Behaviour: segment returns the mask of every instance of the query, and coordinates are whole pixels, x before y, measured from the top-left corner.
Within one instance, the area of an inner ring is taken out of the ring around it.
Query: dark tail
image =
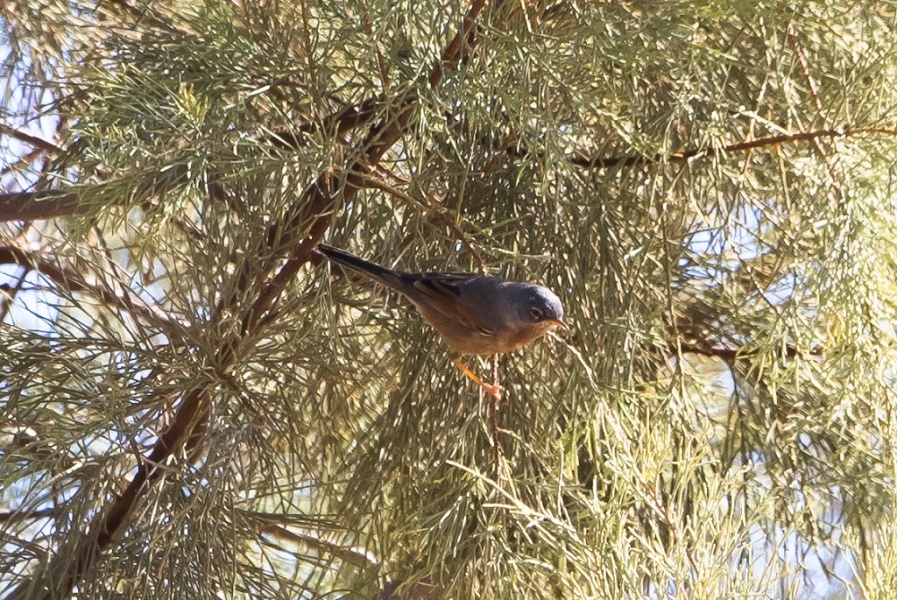
[[[358,272],[390,288],[403,290],[404,287],[400,273],[361,258],[343,250],[323,244],[317,244],[316,251],[332,261],[344,267]]]

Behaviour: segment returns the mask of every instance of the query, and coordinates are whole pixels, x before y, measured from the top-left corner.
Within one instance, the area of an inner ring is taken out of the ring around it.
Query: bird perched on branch
[[[318,253],[341,266],[355,271],[403,295],[413,304],[424,320],[439,332],[453,354],[453,363],[468,377],[494,396],[499,397],[501,387],[486,383],[461,361],[461,355],[487,355],[511,352],[531,342],[556,327],[568,329],[563,320],[563,307],[557,295],[547,288],[532,284],[506,281],[499,278],[470,273],[414,273],[392,270],[331,246],[319,244],[316,249]]]

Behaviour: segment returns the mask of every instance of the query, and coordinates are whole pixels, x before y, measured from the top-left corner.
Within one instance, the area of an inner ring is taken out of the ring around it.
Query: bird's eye
[[[532,316],[535,320],[539,320],[543,319],[544,315],[544,313],[541,309],[534,307],[532,308],[531,308],[530,312]]]

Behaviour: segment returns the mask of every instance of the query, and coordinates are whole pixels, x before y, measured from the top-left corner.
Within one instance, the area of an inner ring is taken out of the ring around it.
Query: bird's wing
[[[425,273],[416,276],[412,286],[415,292],[414,296],[408,295],[416,304],[424,304],[429,308],[435,310],[447,319],[457,322],[469,330],[488,336],[494,335],[493,329],[482,317],[483,311],[481,306],[470,306],[470,300],[464,293],[465,285],[482,276],[473,274],[461,273]]]

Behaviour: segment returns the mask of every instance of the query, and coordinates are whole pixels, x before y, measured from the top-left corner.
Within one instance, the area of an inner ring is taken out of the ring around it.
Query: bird
[[[466,366],[462,360],[463,355],[487,355],[508,353],[523,347],[555,328],[567,329],[562,302],[556,294],[547,288],[539,285],[504,280],[500,278],[472,273],[406,272],[390,269],[329,245],[318,243],[316,252],[342,267],[359,273],[407,298],[427,323],[439,333],[452,353],[452,363],[466,376],[496,398],[500,397],[501,387],[484,381]]]

